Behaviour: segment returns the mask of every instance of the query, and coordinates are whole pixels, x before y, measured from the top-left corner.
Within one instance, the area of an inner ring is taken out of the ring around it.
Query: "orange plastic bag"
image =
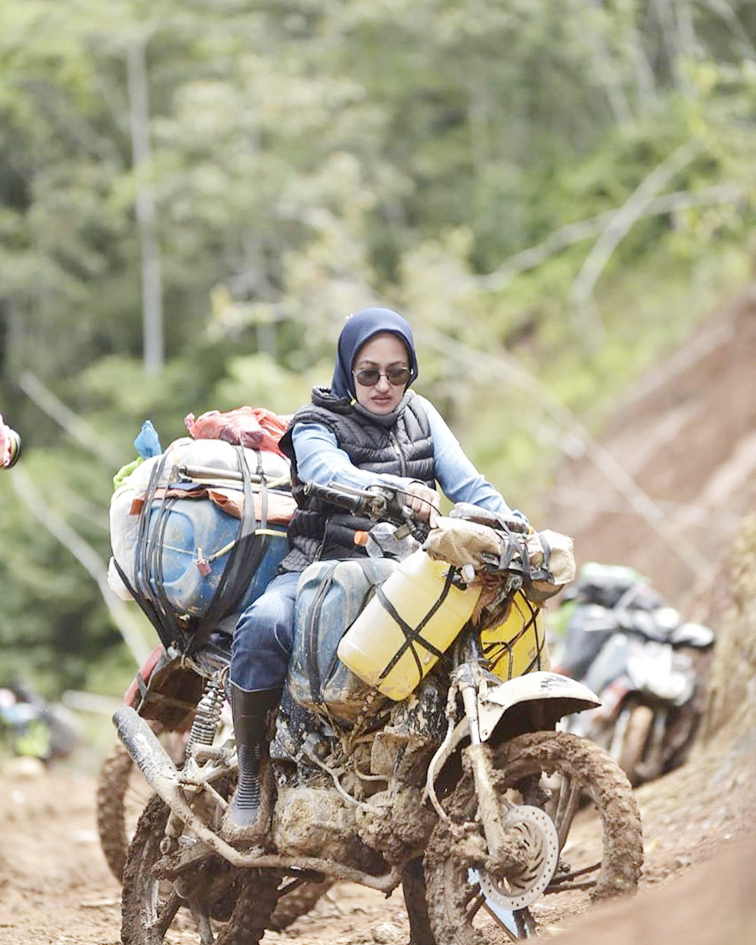
[[[278,444],[290,421],[290,416],[280,416],[265,408],[257,407],[244,406],[224,413],[216,410],[207,411],[196,418],[191,412],[183,419],[191,437],[195,439],[218,439],[247,448],[273,451],[283,456]]]

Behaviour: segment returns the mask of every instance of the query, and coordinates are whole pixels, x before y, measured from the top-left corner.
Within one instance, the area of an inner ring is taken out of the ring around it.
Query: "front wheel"
[[[616,762],[594,743],[564,732],[539,732],[522,735],[499,747],[487,748],[498,796],[513,805],[506,817],[524,839],[530,860],[518,877],[493,875],[481,869],[479,851],[485,846],[472,774],[467,770],[446,804],[450,822],[440,821],[431,836],[424,862],[430,924],[436,940],[447,945],[482,945],[501,941],[502,929],[511,941],[533,936],[537,922],[550,918],[545,896],[552,894],[563,904],[559,911],[581,909],[581,897],[605,898],[633,891],[639,880],[643,856],[640,816],[630,784]]]
[[[625,720],[624,731],[617,759],[620,766],[626,774],[630,782],[634,786],[638,785],[640,781],[651,776],[656,776],[659,772],[642,777],[643,765],[647,752],[654,722],[654,712],[651,707],[643,704],[638,704],[622,711],[628,713]]]

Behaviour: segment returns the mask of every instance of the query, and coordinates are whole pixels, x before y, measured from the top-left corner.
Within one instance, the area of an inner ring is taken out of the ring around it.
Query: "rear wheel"
[[[410,862],[404,870],[402,881],[402,887],[410,928],[410,945],[437,945],[430,923],[428,911],[425,880],[422,860],[419,858]]]
[[[100,769],[97,796],[97,823],[101,846],[107,863],[116,879],[122,880],[128,850],[140,817],[154,794],[122,743],[118,741],[106,757]],[[276,905],[268,927],[275,931],[282,931],[307,914],[336,881],[328,879],[321,882],[306,882],[283,894]],[[173,759],[179,761],[183,752],[184,738],[180,733],[168,732],[160,737]]]
[[[97,824],[101,847],[107,863],[115,878],[121,882],[129,844],[134,834],[137,822],[153,793],[121,742],[117,742],[103,761],[98,777],[97,798]]]
[[[281,894],[267,927],[273,931],[280,932],[287,928],[300,918],[308,913],[336,882],[332,879],[327,879],[321,882],[306,882],[287,893],[285,884],[281,890]]]
[[[170,810],[159,797],[153,797],[141,818],[129,850],[123,877],[122,916],[122,945],[257,945],[269,926],[271,914],[276,904],[281,875],[274,871],[236,869],[215,854],[200,859],[174,877],[166,874],[161,847]],[[179,846],[187,850],[194,842],[191,836],[184,834],[179,839]]]
[[[503,746],[489,750],[498,795],[514,806],[505,815],[527,851],[527,862],[518,875],[498,875],[482,869],[480,851],[486,847],[478,816],[478,803],[471,773],[465,773],[446,805],[450,823],[440,821],[432,834],[424,862],[430,925],[437,941],[449,945],[480,945],[501,941],[502,931],[512,941],[532,936],[538,921],[548,921],[548,898],[552,894],[559,900],[558,912],[581,909],[583,897],[605,898],[632,891],[638,884],[643,856],[640,817],[629,782],[615,761],[594,743],[566,733],[540,732],[519,736]]]

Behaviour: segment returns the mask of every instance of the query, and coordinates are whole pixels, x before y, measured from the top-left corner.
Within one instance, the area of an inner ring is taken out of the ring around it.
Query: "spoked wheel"
[[[280,874],[273,871],[236,869],[216,855],[201,858],[173,878],[167,878],[159,863],[163,858],[161,847],[170,810],[159,797],[153,797],[141,817],[128,854],[123,879],[122,914],[122,945],[257,945],[265,932],[277,900]],[[179,845],[185,847],[193,843],[192,836],[185,835],[179,838]]]
[[[99,773],[97,799],[97,822],[101,846],[108,865],[116,879],[122,880],[128,849],[139,819],[154,793],[121,742],[117,742],[105,758]],[[328,879],[321,882],[305,882],[288,891],[289,882],[283,885],[282,893],[268,926],[273,931],[282,931],[307,914],[336,881]],[[166,732],[160,737],[167,751],[178,762],[183,755],[184,739],[180,733]]]
[[[101,847],[108,866],[116,879],[121,880],[123,873],[128,846],[133,830],[126,827],[124,800],[132,771],[139,773],[124,746],[119,741],[113,747],[104,760],[99,772],[97,792],[97,824]],[[146,795],[142,800],[140,811],[144,809],[151,793],[144,779],[140,776]]]
[[[643,855],[640,816],[629,782],[615,761],[594,743],[566,733],[542,732],[521,735],[503,746],[489,749],[497,793],[513,805],[504,815],[508,838],[517,839],[525,857],[516,875],[491,874],[481,867],[481,853],[486,847],[478,816],[478,805],[471,774],[466,772],[445,805],[452,823],[439,822],[432,835],[424,861],[424,867],[430,924],[437,941],[449,945],[480,945],[502,941],[502,933],[512,941],[535,935],[537,921],[549,920],[549,894],[560,912],[581,909],[581,899],[610,897],[635,890],[639,879]]]

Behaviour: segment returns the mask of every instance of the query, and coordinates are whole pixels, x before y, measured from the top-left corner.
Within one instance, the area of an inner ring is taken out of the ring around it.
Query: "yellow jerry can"
[[[481,592],[479,584],[462,589],[451,582],[456,569],[446,562],[432,559],[423,550],[418,550],[403,560],[391,576],[377,589],[375,595],[342,638],[337,653],[342,662],[361,679],[395,701],[401,701],[411,693],[451,644],[472,615]]]

